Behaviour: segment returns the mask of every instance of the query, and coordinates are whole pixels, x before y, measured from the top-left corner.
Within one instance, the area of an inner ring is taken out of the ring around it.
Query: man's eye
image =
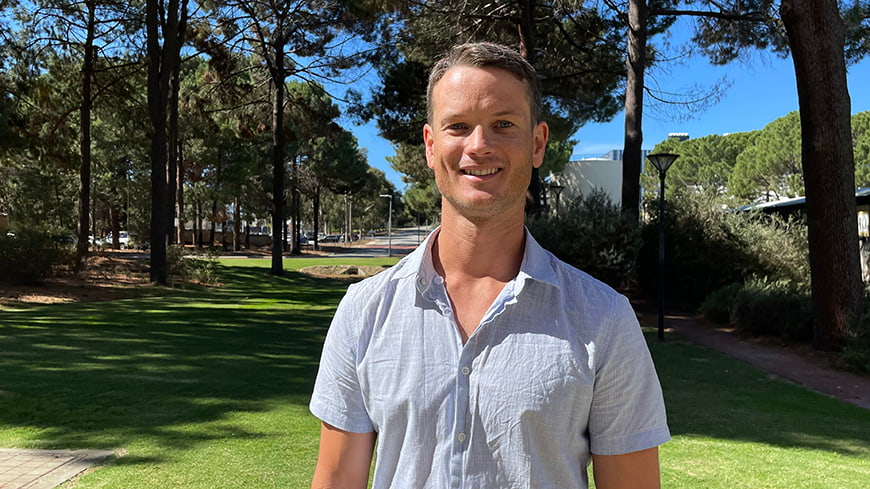
[[[499,128],[508,128],[513,127],[513,123],[509,121],[499,121],[497,125],[498,125]]]
[[[449,130],[460,130],[464,129],[465,125],[462,123],[455,123],[447,126],[448,131]]]

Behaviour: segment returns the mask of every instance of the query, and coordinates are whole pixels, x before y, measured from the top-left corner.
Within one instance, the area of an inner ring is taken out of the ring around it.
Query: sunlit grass
[[[325,331],[348,282],[312,278],[297,272],[304,266],[345,264],[388,265],[397,260],[305,259],[286,260],[286,277],[269,276],[270,260],[240,259],[223,261],[219,288],[166,289],[149,297],[97,303],[43,305],[0,312],[0,446],[27,448],[105,448],[123,450],[127,455],[77,480],[75,488],[302,488],[309,485],[317,450],[319,422],[308,413],[307,405]],[[669,488],[866,488],[870,475],[870,412],[787,384],[723,355],[670,339],[667,343],[650,342],[665,392],[674,440],[661,448],[663,486]]]

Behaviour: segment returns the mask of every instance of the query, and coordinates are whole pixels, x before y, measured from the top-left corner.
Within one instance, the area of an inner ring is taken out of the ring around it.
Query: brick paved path
[[[113,454],[111,451],[97,450],[39,450],[17,449],[0,449],[0,489],[51,489],[85,470],[92,465],[99,462]]]

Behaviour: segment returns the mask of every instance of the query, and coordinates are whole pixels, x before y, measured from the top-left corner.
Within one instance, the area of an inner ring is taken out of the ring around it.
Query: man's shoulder
[[[556,277],[560,288],[569,294],[580,294],[584,296],[596,296],[614,298],[622,297],[622,294],[611,286],[586,272],[562,260],[547,250],[543,249],[547,255]]]

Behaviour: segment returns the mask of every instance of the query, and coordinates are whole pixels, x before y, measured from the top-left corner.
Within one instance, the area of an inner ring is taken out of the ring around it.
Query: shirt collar
[[[519,273],[515,279],[518,285],[517,292],[522,288],[526,280],[532,280],[558,287],[558,282],[553,261],[553,255],[544,249],[533,237],[529,231],[525,228],[525,249]],[[438,281],[442,278],[435,272],[432,256],[432,248],[436,237],[441,227],[435,229],[415,251],[407,257],[402,270],[393,277],[397,279],[410,276],[416,272],[416,284],[419,291],[423,292],[429,288],[433,281]]]

